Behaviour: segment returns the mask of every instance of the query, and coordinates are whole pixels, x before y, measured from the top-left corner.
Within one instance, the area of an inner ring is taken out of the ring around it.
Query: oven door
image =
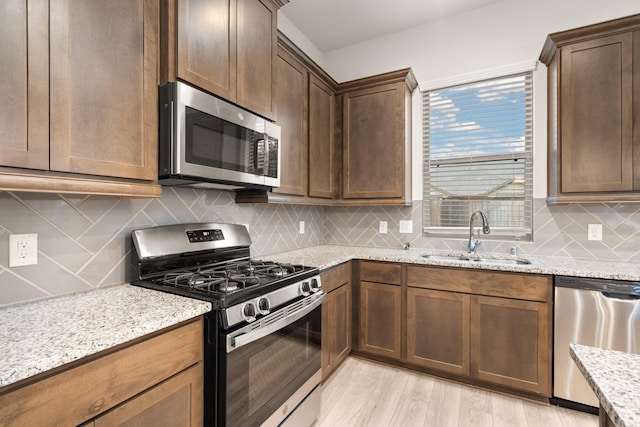
[[[233,331],[226,331],[221,334],[221,349],[225,349],[220,361],[219,381],[218,426],[259,426],[278,411],[283,413],[281,419],[285,418],[298,402],[290,406],[290,398],[295,395],[304,397],[320,383],[321,321],[321,304],[327,296],[323,293],[312,295],[301,301],[278,310],[256,321],[259,325],[249,324]]]

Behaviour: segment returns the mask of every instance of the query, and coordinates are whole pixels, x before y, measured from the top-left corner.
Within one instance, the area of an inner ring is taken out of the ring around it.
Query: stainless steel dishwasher
[[[569,355],[569,343],[576,343],[606,349],[619,350],[634,353],[640,353],[640,282],[633,282],[560,276],[556,276],[554,280],[555,290],[554,312],[555,316],[554,333],[554,382],[552,403],[563,405],[592,412],[600,403]]]

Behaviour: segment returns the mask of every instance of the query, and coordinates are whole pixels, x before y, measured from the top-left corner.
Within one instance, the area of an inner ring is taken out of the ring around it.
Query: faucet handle
[[[468,247],[469,253],[475,253],[478,248],[482,245],[483,241],[477,239],[475,240],[470,240],[469,245],[469,249]]]

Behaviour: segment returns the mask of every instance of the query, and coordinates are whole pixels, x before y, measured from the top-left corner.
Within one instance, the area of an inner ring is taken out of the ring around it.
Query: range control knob
[[[313,293],[314,291],[314,293],[319,291],[321,287],[320,281],[316,278],[312,278],[310,282],[310,288]]]
[[[258,299],[257,304],[257,309],[258,313],[262,315],[266,315],[270,313],[271,305],[270,300],[266,297],[262,297]]]
[[[303,296],[309,296],[311,293],[311,286],[309,282],[308,281],[304,281],[300,283],[300,291]]]
[[[256,308],[253,302],[249,302],[245,304],[244,304],[242,308],[242,315],[245,321],[250,322],[248,323],[255,321],[256,319]]]

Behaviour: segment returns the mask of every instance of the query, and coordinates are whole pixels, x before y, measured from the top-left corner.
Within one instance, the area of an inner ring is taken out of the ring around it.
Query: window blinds
[[[533,187],[532,164],[532,117],[533,113],[532,72],[519,74],[430,91],[423,93],[424,157],[424,233],[455,237],[468,235],[470,213],[480,208],[487,213],[492,232],[482,238],[532,240],[532,201]]]

